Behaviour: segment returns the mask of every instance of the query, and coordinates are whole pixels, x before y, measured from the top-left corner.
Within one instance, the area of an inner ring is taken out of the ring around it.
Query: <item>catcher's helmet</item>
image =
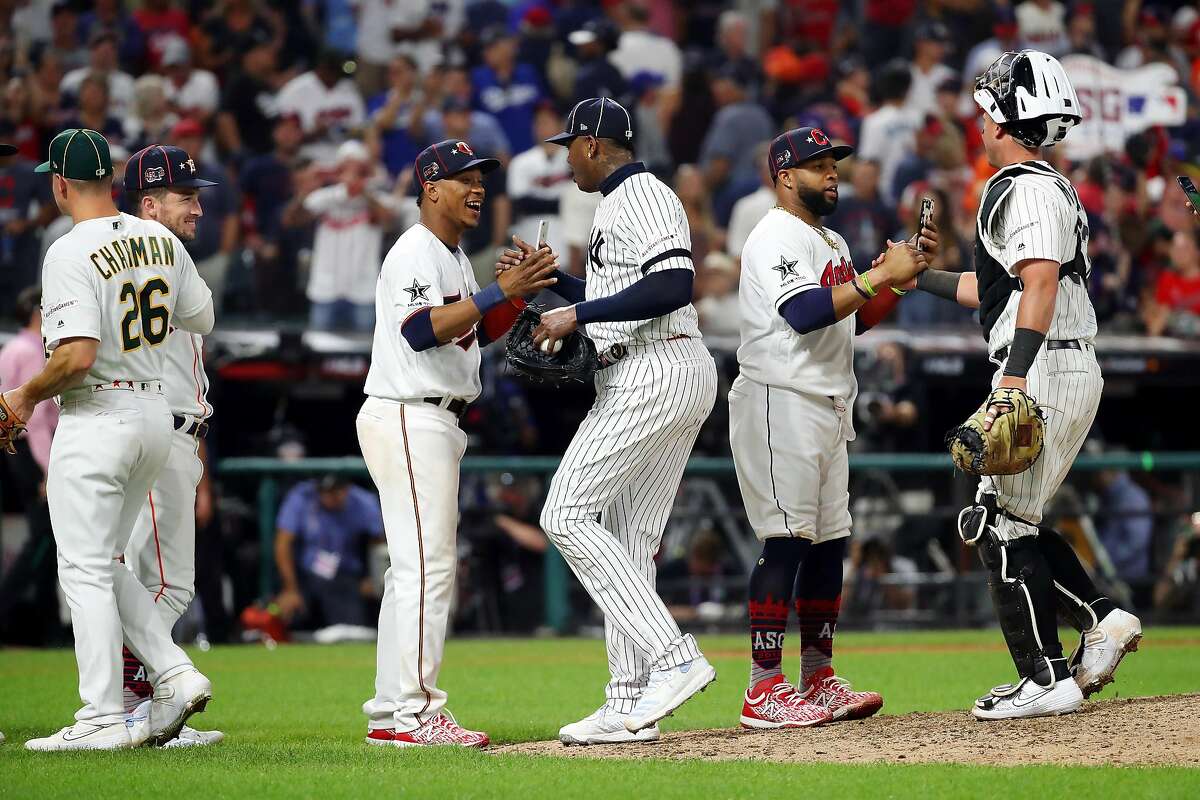
[[[987,115],[1021,143],[1031,148],[1051,146],[1062,140],[1070,129],[1082,120],[1078,98],[1062,66],[1054,57],[1038,50],[1005,51],[975,82],[974,99]]]

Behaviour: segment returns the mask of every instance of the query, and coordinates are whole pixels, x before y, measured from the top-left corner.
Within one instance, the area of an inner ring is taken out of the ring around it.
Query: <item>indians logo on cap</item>
[[[149,167],[144,172],[144,182],[148,184],[158,182],[164,179],[166,174],[166,171],[164,167]]]
[[[451,152],[462,154],[473,157],[475,155],[472,149],[467,143],[458,140]]]
[[[425,180],[429,180],[438,173],[438,165],[435,163],[429,163],[423,168],[423,172]]]
[[[829,141],[826,135],[818,128],[813,128],[810,134],[809,141],[821,146],[828,145]]]

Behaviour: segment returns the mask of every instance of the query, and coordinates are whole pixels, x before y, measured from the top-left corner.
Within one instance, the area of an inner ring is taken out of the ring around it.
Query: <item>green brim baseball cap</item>
[[[68,179],[86,181],[94,181],[113,176],[113,167],[108,143],[100,133],[89,129],[68,129],[55,136],[49,147],[49,160],[36,167],[35,171],[41,173],[54,173]]]

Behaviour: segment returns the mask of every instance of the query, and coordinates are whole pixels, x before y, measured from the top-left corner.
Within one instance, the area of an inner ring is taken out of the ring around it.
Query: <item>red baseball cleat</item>
[[[807,702],[781,674],[759,682],[745,693],[743,708],[740,721],[743,728],[756,729],[771,729],[815,726],[831,721],[833,717],[826,707]]]
[[[850,688],[849,682],[835,675],[832,669],[827,667],[816,672],[808,679],[806,689],[801,695],[808,703],[824,707],[831,713],[833,721],[861,719],[871,716],[883,707],[883,698],[879,693],[854,691]]]
[[[410,747],[447,745],[480,748],[486,747],[490,740],[486,733],[467,730],[461,727],[448,712],[443,712],[428,720],[415,730],[406,732],[397,732],[393,729],[382,729],[370,730],[365,740],[367,744],[381,746]]]

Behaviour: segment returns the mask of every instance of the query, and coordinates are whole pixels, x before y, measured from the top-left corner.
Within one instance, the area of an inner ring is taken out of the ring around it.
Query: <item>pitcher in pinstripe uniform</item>
[[[990,163],[999,170],[985,185],[976,221],[976,272],[959,275],[931,270],[917,276],[916,287],[979,310],[991,360],[997,367],[992,386],[1019,388],[1036,398],[1046,415],[1045,448],[1039,460],[1022,474],[981,478],[976,504],[961,513],[958,524],[964,541],[979,546],[1000,623],[1019,675],[1018,683],[999,686],[978,700],[971,712],[979,719],[1002,719],[1069,713],[1078,709],[1084,697],[1109,682],[1123,654],[1136,648],[1141,632],[1139,621],[1099,594],[1067,542],[1057,532],[1041,524],[1044,506],[1062,484],[1093,422],[1104,385],[1093,342],[1098,326],[1087,288],[1089,274],[1087,217],[1071,183],[1040,158],[1040,148],[1057,144],[1080,119],[1078,99],[1060,63],[1043,52],[1028,50],[1004,53],[977,81],[974,98],[983,111],[983,140]],[[1084,636],[1071,660],[1064,658],[1057,631],[1056,601],[1065,604]]]
[[[146,500],[127,545],[124,561],[154,598],[156,608],[170,629],[187,609],[195,593],[195,544],[198,490],[206,479],[204,440],[213,409],[206,399],[209,384],[203,363],[203,336],[174,328],[162,345],[164,358],[163,391],[173,416],[174,432],[168,459]],[[199,189],[217,184],[197,177],[195,163],[184,149],[154,144],[133,155],[126,164],[125,189],[134,213],[140,218],[157,220],[184,242],[195,240],[197,219],[203,214]],[[136,724],[146,718],[137,708],[148,701],[151,691],[143,664],[125,647],[123,699]],[[225,738],[221,731],[198,731],[186,725],[166,746],[175,747],[216,744]]]
[[[691,300],[694,271],[689,227],[682,204],[674,192],[633,159],[633,133],[629,112],[611,99],[595,98],[578,103],[567,118],[566,131],[548,140],[566,146],[575,181],[582,191],[603,194],[590,232],[586,282],[562,273],[552,289],[573,304],[544,314],[534,341],[557,341],[583,323],[600,350],[619,343],[628,348],[626,357],[596,377],[597,399],[575,435],[552,482],[540,523],[604,614],[610,675],[603,707],[559,732],[564,744],[654,740],[658,737],[657,723],[716,677],[691,635],[683,635],[655,590],[655,556],[692,446],[715,401],[717,378],[714,360],[702,342]]]

